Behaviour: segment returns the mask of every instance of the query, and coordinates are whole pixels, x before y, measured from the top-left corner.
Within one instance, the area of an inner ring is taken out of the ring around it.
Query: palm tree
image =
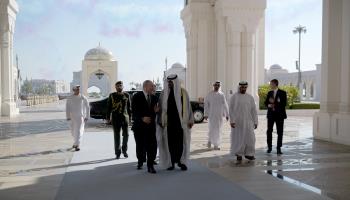
[[[295,27],[293,31],[294,34],[299,34],[299,55],[298,60],[296,64],[296,65],[298,72],[298,86],[297,84],[298,89],[300,89],[301,81],[301,64],[300,60],[301,50],[301,33],[306,33],[306,27],[304,26],[298,25],[300,26]]]

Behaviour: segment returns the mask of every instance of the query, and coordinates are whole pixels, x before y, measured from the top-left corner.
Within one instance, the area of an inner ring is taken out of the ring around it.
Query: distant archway
[[[310,98],[314,98],[315,97],[314,92],[314,83],[311,83],[310,88]]]
[[[307,94],[307,89],[305,81],[303,84],[302,91],[302,96],[305,98]]]
[[[92,86],[88,88],[87,91],[89,98],[100,98],[102,96],[101,89],[99,87],[95,86]]]
[[[107,73],[101,70],[99,71],[92,72],[89,76],[88,83],[88,88],[87,92],[89,93],[89,89],[95,87],[99,89],[100,91],[100,95],[102,96],[106,96],[111,92],[110,89],[111,84],[110,77]],[[104,75],[100,77],[99,77],[95,74],[97,73],[100,73]]]

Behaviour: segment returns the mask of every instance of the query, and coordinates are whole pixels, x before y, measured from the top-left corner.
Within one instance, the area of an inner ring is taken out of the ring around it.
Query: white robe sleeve
[[[255,101],[253,97],[251,97],[251,114],[253,118],[254,124],[257,125],[258,125],[258,117],[257,112],[256,105]]]
[[[70,106],[71,108],[70,103],[71,103],[70,100],[71,102],[70,97],[68,97],[66,101],[66,119],[70,119],[71,118],[70,113],[71,113],[71,109]]]
[[[90,117],[90,108],[89,103],[86,97],[84,96],[83,102],[84,116],[85,119],[89,119]]]
[[[191,104],[189,96],[187,92],[187,91],[185,92],[186,96],[188,105],[187,104],[188,110],[188,122],[194,124],[194,118]]]
[[[229,105],[229,109],[230,123],[235,123],[236,119],[235,112],[235,107],[236,95],[233,95],[230,99]]]
[[[224,115],[225,117],[229,117],[229,110],[227,102],[225,97],[223,94],[223,102],[224,106],[223,104],[224,108]]]

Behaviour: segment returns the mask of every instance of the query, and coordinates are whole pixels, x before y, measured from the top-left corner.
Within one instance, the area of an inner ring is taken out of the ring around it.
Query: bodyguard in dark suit
[[[265,101],[265,105],[268,109],[267,114],[267,119],[268,123],[267,127],[267,144],[268,148],[267,153],[271,153],[272,149],[272,137],[273,127],[274,123],[276,123],[277,133],[278,136],[277,141],[277,154],[283,154],[281,150],[283,137],[283,133],[284,121],[287,117],[285,108],[287,104],[287,96],[285,91],[279,89],[278,86],[278,79],[274,79],[270,81],[270,86],[272,90],[268,92],[267,97]]]
[[[146,162],[146,155],[147,157],[147,167],[149,173],[156,173],[154,168],[154,164],[157,152],[156,127],[155,119],[156,117],[155,107],[156,107],[158,99],[153,93],[153,82],[149,80],[145,80],[143,84],[143,91],[138,92],[134,95],[132,99],[133,123],[133,128],[136,145],[136,152],[138,160],[138,164],[137,169],[141,169],[143,165],[143,162]]]

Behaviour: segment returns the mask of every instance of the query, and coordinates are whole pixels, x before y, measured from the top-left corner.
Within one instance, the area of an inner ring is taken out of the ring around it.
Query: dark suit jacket
[[[268,109],[267,114],[267,118],[273,118],[282,119],[286,119],[287,117],[285,108],[287,104],[287,96],[285,91],[283,90],[278,89],[276,94],[275,98],[273,98],[274,94],[274,91],[269,91],[267,95],[267,97],[265,101],[265,105],[267,108]],[[271,98],[274,99],[274,110],[273,108],[269,108],[268,105],[270,103],[269,99]]]
[[[151,104],[149,105],[143,92],[141,91],[136,93],[133,97],[131,102],[132,106],[133,129],[135,131],[139,131],[145,128],[155,128],[156,123],[155,125],[156,114],[154,110],[154,108],[158,101],[158,99],[155,95],[151,95]],[[148,125],[142,121],[143,116],[144,117],[151,117],[152,121],[152,123]]]

